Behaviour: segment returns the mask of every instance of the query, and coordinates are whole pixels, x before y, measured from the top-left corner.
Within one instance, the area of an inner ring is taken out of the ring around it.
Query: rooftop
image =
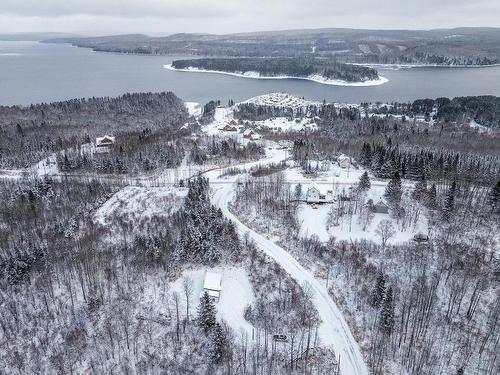
[[[221,275],[217,273],[207,271],[206,276],[205,274],[205,279],[203,288],[206,289],[210,290],[219,291],[222,289],[221,286]]]

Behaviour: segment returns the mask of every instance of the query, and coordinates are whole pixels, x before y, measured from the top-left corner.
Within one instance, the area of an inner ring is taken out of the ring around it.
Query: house
[[[225,125],[222,129],[223,131],[232,132],[236,132],[239,130],[238,127],[238,122],[235,120],[233,119]]]
[[[333,193],[330,189],[327,193],[328,194],[323,194],[317,187],[313,186],[314,187],[309,188],[306,193],[306,202],[309,204],[315,204],[332,203],[333,201]]]
[[[346,169],[344,168],[349,168],[351,163],[351,159],[348,156],[344,155],[340,155],[337,160],[340,167],[341,168]]]
[[[115,142],[115,137],[114,137],[106,135],[105,136],[96,138],[96,152],[99,153],[106,153],[110,152],[111,149]]]
[[[222,278],[220,274],[212,272],[207,271],[205,277],[203,289],[203,295],[206,291],[212,301],[216,303],[219,302],[221,290],[222,290],[221,282]]]
[[[261,138],[261,136],[253,131],[252,129],[246,129],[243,133],[243,137],[246,139],[253,140],[257,140]]]
[[[238,127],[236,125],[232,125],[229,123],[225,125],[222,129],[223,131],[230,132],[236,132],[238,131]]]
[[[373,204],[372,211],[375,213],[388,214],[389,210],[389,208],[387,204],[381,200],[379,200],[374,206]]]

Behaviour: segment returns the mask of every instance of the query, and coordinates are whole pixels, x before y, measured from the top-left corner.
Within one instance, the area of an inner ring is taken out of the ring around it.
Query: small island
[[[379,76],[377,70],[369,67],[338,62],[332,59],[318,58],[296,58],[283,57],[279,58],[207,58],[180,60],[175,60],[169,65],[165,65],[165,68],[183,71],[214,72],[234,75],[251,78],[272,79],[294,78],[310,80],[325,84],[361,86],[378,85],[388,81],[384,78]]]

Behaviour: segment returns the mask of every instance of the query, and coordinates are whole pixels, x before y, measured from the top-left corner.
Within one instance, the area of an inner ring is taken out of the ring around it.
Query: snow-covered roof
[[[253,132],[253,130],[251,129],[246,129],[243,134],[246,135],[252,134]]]
[[[381,206],[388,207],[386,203],[381,199],[374,205],[377,206]]]
[[[346,156],[348,155],[342,154],[338,157],[338,161],[343,161],[345,160],[350,161],[350,157]]]
[[[207,271],[206,275],[205,276],[204,286],[203,288],[208,290],[219,291],[222,289],[221,286],[221,275],[217,273]]]
[[[115,137],[106,135],[105,136],[96,138],[96,145],[101,145],[101,144],[105,145],[112,144],[115,142]]]

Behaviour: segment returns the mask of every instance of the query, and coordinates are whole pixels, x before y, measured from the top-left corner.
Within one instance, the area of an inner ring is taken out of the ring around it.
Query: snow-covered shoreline
[[[213,73],[234,76],[242,78],[263,79],[269,80],[276,79],[294,79],[311,81],[322,84],[340,86],[352,86],[356,87],[367,86],[376,86],[388,82],[388,78],[381,77],[377,80],[372,80],[361,82],[350,82],[339,80],[335,80],[327,79],[319,75],[312,75],[308,77],[280,76],[275,76],[271,77],[261,76],[258,72],[250,71],[242,73],[222,72],[224,71],[207,70],[195,68],[189,68],[179,69],[175,68],[170,64],[166,64],[162,67],[169,70],[184,72],[207,73]]]

